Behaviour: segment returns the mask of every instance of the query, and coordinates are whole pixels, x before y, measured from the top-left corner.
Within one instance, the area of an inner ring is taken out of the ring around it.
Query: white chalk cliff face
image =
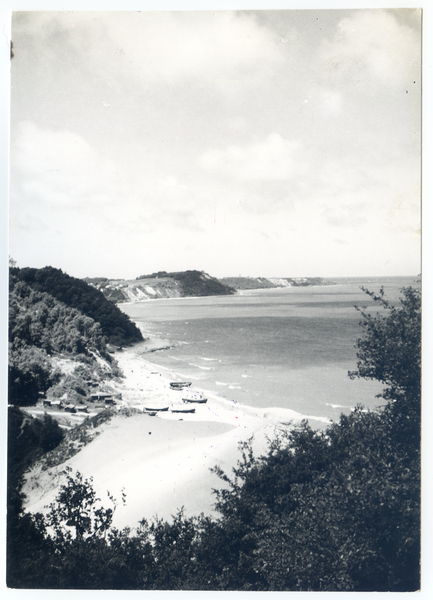
[[[139,302],[144,300],[171,297],[177,297],[181,296],[181,291],[178,286],[162,285],[152,285],[128,283],[118,287],[114,285],[111,289],[117,289],[122,293],[125,298],[125,301],[134,302]]]
[[[125,280],[110,280],[106,278],[88,278],[84,280],[90,285],[103,292],[104,296],[109,300],[116,303],[129,302],[138,302],[150,299],[198,296],[231,295],[237,291],[215,278],[202,271],[186,271],[184,272],[170,273],[162,272],[141,276],[135,279]]]
[[[333,283],[318,277],[308,278],[303,277],[291,278],[286,277],[272,278],[257,278],[233,277],[217,279],[204,272],[194,271],[168,274],[164,272],[129,280],[111,280],[103,278],[86,279],[87,283],[103,292],[106,298],[116,303],[131,302],[139,302],[151,299],[184,297],[189,296],[199,296],[230,295],[238,291],[248,289],[293,287],[317,285],[328,285]]]

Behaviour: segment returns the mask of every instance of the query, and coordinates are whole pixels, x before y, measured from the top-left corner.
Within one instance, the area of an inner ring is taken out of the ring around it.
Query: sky
[[[11,72],[9,253],[20,267],[54,266],[76,277],[132,278],[156,271],[202,270],[216,277],[233,276],[374,276],[417,275],[420,271],[421,130],[421,12],[417,9],[309,10],[118,12],[16,12],[12,21],[13,56]]]

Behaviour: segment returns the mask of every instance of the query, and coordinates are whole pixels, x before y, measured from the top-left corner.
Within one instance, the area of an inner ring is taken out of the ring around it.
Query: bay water
[[[313,427],[324,426],[312,416],[336,421],[341,413],[348,413],[359,403],[370,409],[384,403],[377,395],[384,387],[379,382],[348,378],[348,371],[356,369],[356,341],[363,334],[359,324],[361,317],[354,305],[367,307],[372,314],[378,311],[372,299],[361,290],[361,285],[377,293],[383,285],[387,299],[397,303],[402,286],[419,286],[415,277],[335,278],[332,285],[282,288],[243,291],[234,296],[225,296],[164,299],[122,304],[118,306],[139,325],[145,336],[158,339],[168,349],[145,353],[144,358],[165,370],[175,380],[184,379],[203,389],[211,391],[228,400],[260,408],[278,407],[291,409],[308,416]],[[138,353],[146,348],[145,343],[136,346]]]

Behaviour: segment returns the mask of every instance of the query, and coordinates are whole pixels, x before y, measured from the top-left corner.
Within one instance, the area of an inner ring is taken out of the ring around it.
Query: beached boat
[[[174,406],[170,409],[172,413],[195,413],[195,408],[191,408],[184,406]]]
[[[183,388],[191,386],[191,382],[170,382],[170,386],[172,389],[179,390],[183,389]]]
[[[188,403],[205,403],[207,402],[207,398],[200,392],[188,392],[182,396],[182,398],[183,402]]]
[[[168,411],[169,407],[169,406],[164,405],[162,406],[151,406],[153,407],[146,406],[144,407],[147,413],[148,412],[157,412]]]

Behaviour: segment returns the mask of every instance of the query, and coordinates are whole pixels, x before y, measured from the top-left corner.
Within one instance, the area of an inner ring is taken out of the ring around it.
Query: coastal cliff
[[[230,277],[218,279],[213,277],[202,271],[190,270],[192,271],[174,272],[168,273],[164,271],[139,276],[135,279],[110,279],[102,277],[84,279],[87,283],[103,293],[106,299],[117,304],[127,302],[138,302],[151,299],[188,297],[213,296],[222,295],[232,295],[241,290],[294,287],[320,285],[328,285],[333,283],[320,277],[274,278]]]
[[[86,278],[86,282],[102,292],[106,299],[116,303],[131,302],[138,302],[151,299],[187,297],[213,296],[220,295],[235,295],[236,290],[204,272],[190,271],[168,273],[163,271],[147,275],[143,275],[131,280],[111,280],[107,278]]]
[[[259,277],[260,278],[244,277],[229,277],[218,280],[224,284],[232,287],[237,290],[258,289],[293,287],[323,285],[329,285],[333,283],[320,277],[297,277],[293,278],[287,277],[281,277],[277,278],[273,277],[269,278]]]

